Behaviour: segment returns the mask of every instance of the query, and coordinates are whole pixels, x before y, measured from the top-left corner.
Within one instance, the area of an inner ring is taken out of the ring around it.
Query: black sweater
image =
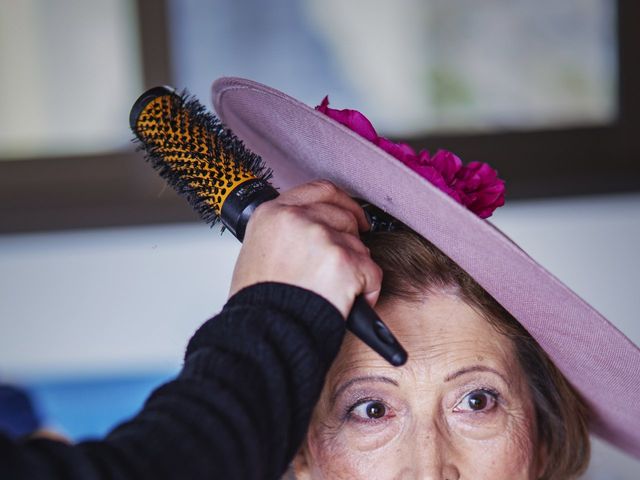
[[[338,350],[344,334],[344,322],[338,310],[321,297],[309,291],[283,284],[265,283],[247,288],[232,297],[218,315],[204,324],[189,342],[182,370],[176,379],[160,387],[152,393],[141,411],[131,420],[117,427],[103,440],[69,445],[51,440],[37,439],[16,443],[0,434],[0,479],[155,479],[280,479],[304,437],[312,410],[320,394],[326,373]]]

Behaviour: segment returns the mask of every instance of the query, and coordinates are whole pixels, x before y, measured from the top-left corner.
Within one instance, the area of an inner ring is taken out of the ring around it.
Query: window
[[[506,178],[509,199],[640,190],[640,144],[636,141],[640,119],[640,66],[636,60],[640,34],[633,21],[640,16],[640,4],[632,0],[583,0],[520,2],[457,0],[399,1],[367,0],[273,0],[266,4],[259,0],[65,0],[60,2],[0,0],[3,4],[0,81],[3,116],[0,127],[0,232],[197,220],[185,201],[169,190],[128,143],[127,112],[135,97],[145,88],[163,83],[188,88],[206,104],[212,79],[222,75],[246,76],[279,88],[313,106],[327,93],[336,108],[357,108],[369,116],[381,132],[419,148],[448,148],[467,160],[489,161]]]
[[[88,154],[126,148],[129,135],[126,120],[131,102],[136,98],[142,87],[134,0],[61,0],[54,2],[43,0],[10,1],[2,10],[10,13],[0,16],[0,31],[4,38],[0,45],[0,55],[3,65],[0,71],[0,103],[2,111],[10,114],[0,116],[0,158],[27,158],[37,156]]]
[[[614,0],[540,0],[536,2],[483,1],[480,9],[476,0],[349,0],[271,0],[267,10],[259,0],[216,0],[203,2],[174,0],[169,2],[176,81],[208,100],[210,81],[226,73],[247,77],[275,86],[311,105],[318,104],[326,92],[338,108],[356,108],[366,113],[385,134],[403,137],[435,132],[487,132],[609,124],[617,115],[617,66]]]

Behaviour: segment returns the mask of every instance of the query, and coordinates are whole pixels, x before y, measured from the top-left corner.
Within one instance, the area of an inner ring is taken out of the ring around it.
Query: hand
[[[328,181],[315,181],[298,187],[284,193],[275,199],[259,206],[249,220],[243,244],[233,274],[230,295],[252,284],[270,281],[290,284],[310,290],[322,296],[334,305],[346,318],[357,295],[363,293],[370,304],[374,306],[380,292],[383,271],[372,260],[368,250],[359,238],[359,231],[368,231],[370,226],[362,208],[344,192]]]

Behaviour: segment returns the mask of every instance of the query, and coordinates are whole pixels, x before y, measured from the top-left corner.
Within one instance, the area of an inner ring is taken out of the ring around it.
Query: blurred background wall
[[[449,148],[466,159],[494,163],[507,181],[507,203],[490,220],[613,322],[636,343],[640,344],[638,280],[640,265],[640,182],[636,129],[640,108],[628,85],[638,70],[630,61],[625,11],[631,3],[611,0],[521,1],[485,0],[480,8],[473,0],[324,0],[165,0],[0,0],[0,381],[27,386],[47,425],[75,439],[104,434],[114,423],[133,414],[152,389],[179,370],[184,349],[193,330],[222,307],[239,244],[198,222],[187,206],[158,180],[131,146],[127,123],[129,107],[145,87],[163,83],[184,87],[208,103],[210,82],[220,75],[241,75],[272,85],[314,106],[328,93],[335,108],[357,108],[369,116],[381,133],[410,142],[418,148]],[[588,479],[633,479],[640,475],[640,462],[597,442]]]

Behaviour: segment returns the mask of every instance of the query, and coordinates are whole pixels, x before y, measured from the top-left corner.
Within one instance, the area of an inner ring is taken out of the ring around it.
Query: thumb
[[[379,298],[381,291],[381,289],[376,289],[378,290],[363,293],[364,296],[368,304],[373,308],[376,304]]]

